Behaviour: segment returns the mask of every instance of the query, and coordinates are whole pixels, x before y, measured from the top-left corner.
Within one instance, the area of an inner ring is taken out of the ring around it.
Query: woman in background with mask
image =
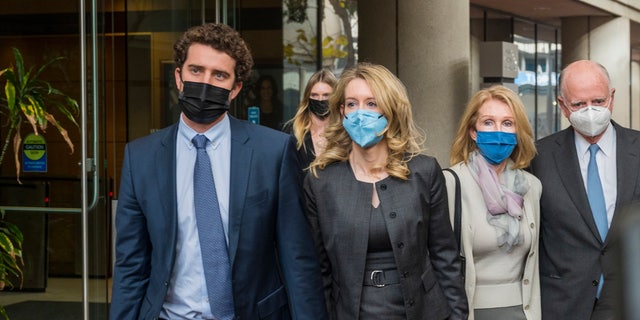
[[[318,249],[328,310],[332,319],[466,319],[468,313],[457,249],[449,221],[444,177],[435,158],[420,154],[421,137],[413,121],[411,107],[405,87],[389,70],[379,65],[362,63],[343,73],[330,100],[329,125],[326,131],[327,147],[311,165],[304,184],[304,191],[307,213]]]
[[[506,319],[541,319],[541,303],[538,270],[539,202],[541,194],[541,185],[538,179],[522,169],[528,167],[536,152],[532,133],[523,104],[514,92],[502,85],[478,91],[470,100],[460,122],[451,151],[451,169],[459,176],[461,207],[461,248],[466,261],[465,287],[470,308],[470,319],[481,320]],[[454,176],[446,173],[451,220],[453,220],[456,191]]]
[[[310,78],[306,85],[303,97],[295,116],[284,125],[283,131],[291,134],[296,138],[297,144],[297,149],[302,161],[301,165],[305,170],[318,154],[323,151],[326,144],[324,133],[327,123],[329,110],[328,105],[328,100],[336,84],[337,80],[334,74],[330,70],[323,69],[314,73]]]

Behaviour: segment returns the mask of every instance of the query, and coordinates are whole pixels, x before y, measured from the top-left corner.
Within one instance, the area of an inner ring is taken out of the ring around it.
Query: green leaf
[[[7,80],[5,87],[5,93],[7,101],[8,108],[11,115],[14,115],[16,107],[15,91],[15,87],[12,82],[8,81]]]
[[[9,237],[9,236],[4,233],[0,233],[0,249],[2,249],[2,255],[9,254],[7,255],[13,256],[14,252],[14,248],[13,243]]]
[[[41,98],[37,96],[28,96],[27,98],[29,102],[30,102],[33,109],[34,114],[38,122],[46,122],[45,115],[46,111],[44,108],[44,104]]]
[[[0,305],[0,315],[4,317],[5,320],[8,320],[9,318],[8,314],[7,314],[5,309],[4,307]]]
[[[23,234],[19,228],[14,224],[5,222],[4,224],[7,230],[7,233],[15,244],[15,247],[20,248],[22,248],[22,243],[24,239]]]
[[[24,73],[24,67],[22,55],[18,49],[14,47],[15,48],[12,48],[14,55],[16,61],[17,75],[18,78],[22,78],[22,76]]]
[[[55,107],[71,121],[77,126],[79,126],[76,121],[75,118],[71,112],[66,108],[64,104],[56,102],[55,104],[54,102]]]
[[[335,42],[336,44],[345,46],[348,45],[349,42],[347,37],[344,35],[340,35],[336,40]]]
[[[61,60],[63,60],[66,58],[62,57],[57,57],[50,60],[38,69],[38,70],[33,76],[33,78],[35,78],[39,77],[42,72],[50,66],[55,63]]]
[[[327,47],[329,48],[323,48],[322,51],[322,56],[325,57],[332,57],[333,55],[333,48],[331,47]]]

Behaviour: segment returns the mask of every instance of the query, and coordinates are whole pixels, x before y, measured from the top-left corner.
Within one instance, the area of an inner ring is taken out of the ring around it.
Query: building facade
[[[385,65],[405,83],[414,108],[414,118],[426,134],[425,153],[435,156],[443,167],[449,166],[449,150],[458,121],[470,96],[480,88],[499,82],[512,87],[523,99],[537,139],[568,126],[556,104],[557,78],[562,67],[578,59],[593,59],[608,68],[616,94],[613,119],[623,126],[640,129],[640,0],[550,0],[528,1],[490,0],[282,0],[96,0],[90,1],[22,0],[0,7],[0,70],[16,65],[12,48],[19,48],[26,68],[33,66],[36,70],[48,60],[63,57],[40,76],[79,102],[79,111],[72,114],[76,124],[52,106],[50,112],[67,131],[75,148],[71,154],[64,137],[52,125],[42,134],[45,151],[35,168],[22,142],[14,149],[4,95],[0,95],[0,141],[7,145],[0,163],[0,209],[7,211],[7,218],[19,225],[25,234],[25,286],[0,296],[0,305],[9,305],[26,300],[29,293],[40,292],[45,300],[58,278],[78,278],[83,285],[67,300],[83,302],[84,318],[94,318],[107,310],[89,307],[89,302],[108,302],[113,248],[113,209],[117,200],[121,164],[125,143],[173,123],[179,114],[173,71],[172,44],[188,27],[206,22],[225,22],[240,31],[255,56],[255,72],[230,110],[233,116],[249,119],[248,107],[260,106],[260,98],[268,93],[277,104],[280,118],[269,126],[276,128],[294,115],[308,77],[319,68],[329,68],[337,74],[361,60]],[[26,123],[19,134],[24,139],[34,130]],[[265,88],[262,79],[270,78],[270,88]]]

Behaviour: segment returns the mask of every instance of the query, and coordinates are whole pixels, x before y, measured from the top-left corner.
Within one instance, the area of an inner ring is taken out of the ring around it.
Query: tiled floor
[[[25,301],[57,301],[82,302],[82,278],[48,278],[47,282],[47,286],[44,292],[22,292],[0,291],[0,305],[6,306],[12,304]],[[111,279],[90,279],[88,289],[89,302],[106,302],[110,299],[111,283]]]

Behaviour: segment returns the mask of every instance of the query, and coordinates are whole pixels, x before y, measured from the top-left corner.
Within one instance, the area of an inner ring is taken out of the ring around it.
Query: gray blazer
[[[606,239],[601,239],[592,216],[576,153],[573,128],[571,127],[536,142],[538,154],[531,164],[531,172],[539,178],[543,187],[541,199],[540,263],[540,275],[543,319],[583,320],[590,318],[593,308],[600,274],[604,272],[606,277],[610,272],[606,261],[610,260],[610,239],[614,238],[619,218],[615,214]],[[640,196],[640,132],[621,127],[614,122],[616,133],[617,190],[616,211]]]
[[[468,308],[455,241],[449,221],[445,182],[440,167],[434,158],[418,155],[409,162],[410,175],[406,181],[390,177],[375,183],[385,221],[396,260],[408,319],[457,319],[467,319]],[[332,163],[323,170],[318,170],[318,178],[309,173],[305,179],[304,190],[307,213],[320,257],[325,292],[331,319],[358,319],[367,252],[372,190],[372,184],[357,181],[348,161]]]

